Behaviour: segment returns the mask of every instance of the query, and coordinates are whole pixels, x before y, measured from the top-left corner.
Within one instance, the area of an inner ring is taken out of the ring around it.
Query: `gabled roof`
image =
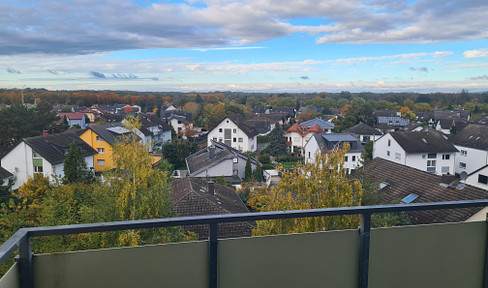
[[[295,132],[301,135],[302,137],[308,134],[309,133],[317,133],[321,134],[324,133],[324,129],[323,131],[318,124],[314,124],[309,130],[306,126],[301,127],[298,123],[296,123],[288,129],[283,135],[285,135],[288,133]]]
[[[205,179],[191,178],[183,178],[172,182],[172,200],[176,214],[181,217],[222,214],[250,213],[233,189],[229,187],[223,186],[218,184],[214,184],[214,193],[208,192],[208,184]],[[218,233],[220,237],[250,236],[253,228],[252,224],[246,222],[242,223],[230,223],[220,224]],[[200,238],[205,238],[208,234],[208,225],[194,225],[187,228],[199,234]]]
[[[456,126],[456,130],[459,131],[460,131],[465,128],[468,124],[467,120],[465,120],[461,118],[442,118],[437,121],[437,124],[440,124],[440,127],[443,129],[450,129],[453,125]]]
[[[334,128],[334,124],[328,121],[319,118],[316,118],[300,123],[300,127],[305,127],[309,128],[309,129],[315,125],[317,125],[322,129],[332,129]]]
[[[82,153],[84,157],[90,156],[96,154],[97,152],[74,133],[72,132],[65,132],[63,133],[38,136],[34,137],[24,138],[23,141],[28,145],[36,152],[40,154],[45,160],[52,164],[58,164],[64,162],[65,156],[71,144],[74,142],[82,149]]]
[[[254,117],[248,120],[251,120],[249,121],[260,120],[265,120],[270,122],[270,124],[276,124],[276,121],[273,120],[269,118],[262,116],[258,116]]]
[[[14,175],[2,167],[0,167],[0,179],[6,179],[13,176]]]
[[[378,110],[373,112],[376,117],[402,117],[397,114],[397,111],[385,110]]]
[[[142,116],[141,116],[140,120],[141,124],[141,129],[140,129],[143,134],[147,136],[152,135],[152,131],[151,133],[148,128],[156,126],[163,131],[171,131],[171,127],[164,121],[161,120],[158,116],[150,114]]]
[[[236,124],[248,137],[253,137],[257,135],[258,135],[258,133],[247,121],[242,115],[238,114],[234,114],[229,116],[225,118],[230,120]]]
[[[458,152],[458,150],[440,133],[432,129],[428,132],[422,131],[403,131],[393,132],[389,133],[393,138],[402,148],[405,152],[410,153],[431,153],[454,152]]]
[[[380,158],[374,158],[364,169],[366,175],[371,177],[378,182],[387,182],[387,186],[380,190],[380,198],[381,204],[399,203],[404,198],[410,194],[415,194],[419,196],[411,203],[417,203],[484,199],[488,199],[488,191],[465,184],[463,189],[456,189],[460,183],[444,177],[399,164]],[[445,210],[436,210],[417,212],[407,212],[412,224],[420,224],[465,221],[483,208],[476,208]],[[446,186],[452,184],[450,188]]]
[[[248,155],[241,152],[221,142],[218,142],[211,140],[211,146],[205,148],[185,158],[188,169],[191,176],[201,173],[201,172],[222,162],[228,160],[232,161],[233,158],[238,157],[247,161]],[[251,157],[251,162],[255,164],[259,163],[255,158]],[[214,157],[210,158],[211,153],[209,149],[214,149]]]
[[[462,130],[451,135],[451,137],[447,140],[452,144],[471,148],[484,150],[488,150],[488,126],[475,124],[470,124]]]
[[[162,119],[169,120],[176,118],[182,122],[188,121],[189,122],[193,122],[192,117],[192,113],[189,113],[185,111],[175,110],[170,110],[166,111],[161,111],[161,113],[160,115]]]
[[[62,120],[65,116],[69,119],[74,120],[82,120],[84,116],[84,113],[59,113],[58,115]]]
[[[269,132],[271,128],[270,121],[271,120],[255,120],[251,119],[253,120],[247,120],[246,122],[248,125],[249,126],[255,129],[258,133],[263,134]]]
[[[345,130],[346,132],[353,133],[359,135],[382,135],[381,131],[375,129],[364,123],[360,123],[356,125]]]
[[[116,142],[120,141],[123,135],[127,135],[132,134],[132,132],[124,128],[123,128],[121,123],[105,123],[103,124],[102,124],[90,126],[87,128],[90,129],[103,139],[108,143],[113,146]]]
[[[343,134],[314,134],[313,136],[316,140],[318,144],[321,151],[326,152],[332,149],[337,146],[343,147],[344,143],[348,142],[350,144],[350,148],[347,153],[355,153],[363,151],[364,147],[354,135],[345,133]]]

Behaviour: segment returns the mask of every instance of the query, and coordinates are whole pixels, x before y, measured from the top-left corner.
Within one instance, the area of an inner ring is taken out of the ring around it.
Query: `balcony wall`
[[[359,234],[357,230],[338,231],[262,237],[218,240],[219,287],[357,287]],[[487,227],[486,221],[465,223],[444,224],[375,229],[371,230],[371,243],[369,287],[379,288],[384,287],[482,287]],[[208,247],[206,241],[186,243],[98,250],[39,255],[34,258],[35,287],[152,287],[156,286],[173,287],[208,287]],[[0,282],[0,287],[18,287],[17,276],[15,266]]]

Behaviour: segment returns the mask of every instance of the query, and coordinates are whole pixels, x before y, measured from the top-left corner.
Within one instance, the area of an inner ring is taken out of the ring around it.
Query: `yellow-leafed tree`
[[[270,211],[295,210],[322,208],[360,206],[363,191],[361,183],[357,181],[351,182],[344,167],[345,153],[350,149],[347,143],[341,148],[337,147],[326,153],[320,153],[316,155],[316,162],[295,167],[294,171],[287,171],[279,168],[282,172],[282,178],[277,186],[263,187],[255,187],[250,193],[250,197],[247,203],[253,209],[261,212]],[[358,227],[360,223],[360,216],[343,216],[302,218],[282,220],[276,220],[258,221],[257,228],[253,231],[253,235],[262,235],[296,233],[354,228]]]

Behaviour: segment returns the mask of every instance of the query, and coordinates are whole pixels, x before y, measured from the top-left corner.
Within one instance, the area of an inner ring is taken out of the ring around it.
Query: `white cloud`
[[[487,57],[488,55],[488,50],[486,49],[480,49],[476,50],[468,50],[463,53],[463,56],[466,58],[472,58]]]

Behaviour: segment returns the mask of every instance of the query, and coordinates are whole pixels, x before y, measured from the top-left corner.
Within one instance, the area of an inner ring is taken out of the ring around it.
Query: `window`
[[[105,165],[105,160],[103,159],[98,159],[97,161],[97,165],[101,165],[101,166]]]
[[[180,120],[177,121],[178,124],[182,124]]]
[[[466,169],[466,163],[462,162],[461,163],[460,161],[459,166],[461,169]]]
[[[402,199],[401,202],[405,204],[411,203],[413,201],[418,198],[418,195],[416,194],[410,193],[412,194],[410,194]]]
[[[223,142],[223,138],[219,137],[219,142]]]
[[[238,158],[236,157],[233,158],[233,163],[238,163]]]
[[[443,154],[442,157],[443,160],[450,160],[450,154]]]
[[[345,162],[348,162],[348,156],[345,156]]]
[[[391,146],[391,139],[388,139],[388,147]]]
[[[221,128],[219,128],[219,133],[222,133],[223,131],[223,129]]]
[[[34,166],[34,173],[42,173],[43,171],[43,167],[41,166]]]
[[[238,137],[238,142],[241,143],[243,142],[243,138],[241,136],[239,139]]]
[[[217,137],[213,137],[213,141],[217,142]]]
[[[100,136],[96,136],[96,141],[99,142],[103,142],[104,141]]]
[[[355,162],[356,160],[356,156],[352,156],[352,161]]]
[[[483,175],[479,174],[478,177],[478,183],[487,184],[488,184],[488,176]]]
[[[397,160],[401,160],[401,154],[399,153],[395,153],[395,159]]]
[[[233,130],[233,133],[237,133],[237,129],[235,127]]]
[[[311,152],[308,152],[308,156],[310,159],[311,155]],[[347,157],[347,156],[346,155],[346,157]]]
[[[437,157],[437,153],[429,153],[427,157],[427,158],[431,159],[435,159]]]
[[[390,154],[390,151],[387,151],[387,155],[389,158]]]
[[[467,156],[467,151],[465,150],[461,150],[460,152],[461,156]]]
[[[235,143],[237,142],[237,138],[234,137],[233,140],[234,144]]]
[[[436,165],[436,160],[428,160],[427,163],[427,167],[435,167]]]
[[[426,154],[422,155],[422,159],[426,159],[426,155],[424,155]]]
[[[100,154],[104,154],[104,148],[97,148],[97,152]]]

